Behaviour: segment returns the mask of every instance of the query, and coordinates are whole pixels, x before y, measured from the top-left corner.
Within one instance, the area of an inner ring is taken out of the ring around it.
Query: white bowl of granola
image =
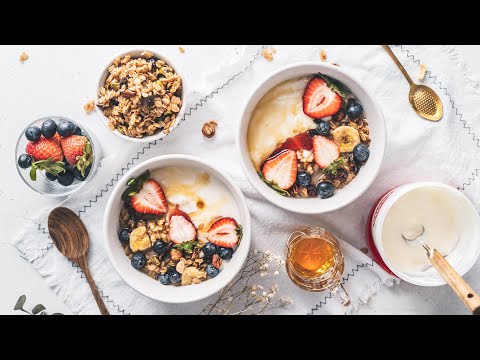
[[[244,173],[256,190],[273,204],[296,213],[309,214],[319,214],[337,210],[353,202],[367,190],[376,178],[383,160],[386,143],[386,129],[383,114],[372,93],[344,69],[329,64],[312,62],[290,65],[277,71],[261,82],[247,99],[239,125],[236,141]]]
[[[198,158],[182,155],[165,155],[146,161],[129,171],[115,187],[106,207],[104,222],[104,242],[107,253],[115,269],[127,284],[143,295],[162,302],[171,303],[186,303],[196,301],[215,294],[231,282],[243,267],[249,253],[251,237],[250,215],[244,196],[238,187],[218,169]]]
[[[115,57],[102,72],[97,89],[97,105],[100,109],[100,115],[105,126],[111,130],[118,136],[129,141],[140,142],[149,142],[158,140],[169,134],[180,122],[185,112],[186,102],[186,92],[185,82],[179,71],[165,55],[152,50],[130,50]]]

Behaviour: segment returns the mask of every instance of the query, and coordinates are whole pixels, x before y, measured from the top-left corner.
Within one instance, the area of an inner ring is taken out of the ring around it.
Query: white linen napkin
[[[478,140],[472,138],[476,130],[459,119],[459,105],[451,102],[452,90],[447,94],[432,73],[428,73],[425,83],[435,88],[439,93],[444,104],[445,115],[441,122],[433,123],[422,120],[411,109],[408,102],[408,85],[390,59],[379,46],[316,46],[277,46],[274,62],[268,62],[259,55],[259,46],[215,48],[187,47],[184,62],[187,77],[192,78],[190,89],[193,101],[189,102],[186,119],[171,135],[156,144],[142,145],[126,143],[103,128],[97,115],[89,116],[88,125],[94,129],[101,140],[105,156],[101,168],[89,185],[62,203],[80,214],[87,227],[91,237],[90,265],[91,271],[112,313],[133,314],[198,314],[210,300],[184,305],[168,305],[151,300],[137,293],[122,281],[109,262],[103,247],[102,219],[107,201],[113,187],[126,171],[142,161],[159,155],[176,153],[194,155],[217,165],[239,185],[246,197],[252,216],[252,248],[282,256],[286,239],[293,230],[305,225],[317,225],[327,228],[341,239],[346,261],[344,280],[346,289],[353,301],[353,308],[345,309],[332,300],[330,293],[312,294],[301,291],[290,282],[284,271],[277,278],[268,280],[280,284],[279,294],[291,297],[294,302],[289,309],[281,312],[295,314],[341,314],[350,312],[368,299],[382,285],[392,285],[395,281],[367,256],[358,250],[366,246],[364,231],[368,214],[376,199],[388,190],[403,183],[424,180],[441,181],[462,188],[477,205],[480,199],[478,187],[473,180],[479,173]],[[305,216],[284,211],[268,203],[252,188],[243,175],[234,143],[235,131],[242,105],[257,83],[273,71],[284,65],[300,61],[320,61],[320,49],[326,50],[329,62],[336,62],[354,74],[377,98],[384,112],[387,123],[388,141],[384,164],[377,179],[371,188],[353,204],[339,211],[319,216]],[[17,237],[16,244],[26,257],[76,314],[94,314],[99,313],[88,288],[78,271],[53,248],[45,228],[48,209],[44,209],[37,217],[38,224],[33,224]],[[455,57],[454,48],[395,47],[395,51],[414,76],[419,65],[412,59],[413,53],[432,62],[439,72],[451,82],[466,83],[469,79],[459,79],[446,71],[439,58],[443,57],[444,63]],[[208,140],[201,135],[201,126],[210,119],[219,123],[215,137]],[[459,87],[459,91],[467,98],[468,87]],[[165,48],[174,55],[175,48]]]

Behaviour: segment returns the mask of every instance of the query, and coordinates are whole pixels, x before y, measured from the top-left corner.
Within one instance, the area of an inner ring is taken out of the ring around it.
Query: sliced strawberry
[[[331,164],[334,161],[340,157],[340,151],[338,145],[334,142],[322,136],[315,136],[313,140],[313,145],[314,159],[316,163],[319,167],[324,168]]]
[[[239,226],[235,219],[227,217],[225,218],[221,218],[214,222],[210,228],[207,233],[207,237],[208,241],[218,246],[229,248],[233,248],[241,239],[242,233],[241,226]]]
[[[290,188],[295,183],[298,169],[297,168],[297,156],[295,151],[291,150],[285,150],[269,158],[264,164],[262,170],[263,175],[267,181],[273,182],[280,188],[286,190]]]
[[[314,78],[308,83],[303,96],[303,108],[305,114],[313,118],[321,118],[333,115],[337,113],[340,110],[342,101],[340,96],[328,87],[326,81],[320,78]]]
[[[194,240],[197,236],[197,231],[190,218],[187,214],[180,210],[177,206],[169,212],[169,237],[172,242],[178,244],[185,242],[189,242]]]
[[[137,193],[133,195],[130,199],[132,207],[139,213],[148,214],[159,215],[167,213],[168,209],[168,205],[163,189],[158,182],[150,179],[146,182],[141,190]]]

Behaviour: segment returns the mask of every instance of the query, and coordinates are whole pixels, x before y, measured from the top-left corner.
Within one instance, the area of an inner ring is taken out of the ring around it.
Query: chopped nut
[[[425,78],[426,70],[426,64],[420,64],[419,67],[419,73],[418,78],[419,80],[423,80]]]
[[[179,47],[179,49],[180,53],[184,54],[185,53],[185,49],[183,47]]]
[[[92,100],[88,102],[84,105],[84,110],[88,113],[95,109],[95,102],[96,101]]]
[[[144,51],[140,54],[143,58],[144,57],[148,59],[152,58],[153,56],[154,55],[150,52],[148,51]]]
[[[170,252],[170,256],[172,261],[179,261],[182,257],[182,252],[176,249],[172,249]]]
[[[125,245],[124,251],[126,256],[130,256],[132,253],[133,255],[133,253],[130,247],[127,245],[126,247]]]
[[[127,89],[122,93],[123,95],[123,97],[127,98],[131,98],[135,96],[136,96],[136,90],[132,89]]]
[[[185,267],[186,264],[185,259],[181,259],[177,264],[176,267],[176,271],[180,273],[181,274],[183,274]]]
[[[323,62],[324,61],[327,59],[327,55],[325,51],[322,49],[320,52],[320,58]]]
[[[23,52],[20,54],[19,61],[23,63],[25,61],[28,59],[29,59],[29,55],[27,53]]]
[[[212,264],[215,268],[220,269],[220,268],[222,264],[222,260],[219,256],[218,254],[214,254],[212,258]]]
[[[210,122],[205,123],[202,128],[202,133],[205,137],[210,138],[212,138],[215,134],[215,129],[218,124],[214,121],[210,121]]]
[[[203,278],[204,280],[206,277],[206,272],[198,269],[194,267],[189,267],[184,270],[184,271],[182,275],[181,285],[188,285],[192,284],[194,278],[199,280]]]
[[[270,49],[265,49],[262,51],[262,55],[265,59],[266,60],[270,62],[274,60],[273,54],[277,53],[276,52],[276,49],[272,48],[268,48]]]

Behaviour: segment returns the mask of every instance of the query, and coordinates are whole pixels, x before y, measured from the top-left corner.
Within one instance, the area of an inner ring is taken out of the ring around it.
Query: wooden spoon
[[[64,207],[60,207],[53,210],[49,215],[48,222],[49,234],[58,250],[67,258],[78,265],[84,273],[93,295],[102,315],[110,315],[99,293],[95,283],[90,273],[88,265],[89,236],[86,228],[83,222],[74,212]]]

